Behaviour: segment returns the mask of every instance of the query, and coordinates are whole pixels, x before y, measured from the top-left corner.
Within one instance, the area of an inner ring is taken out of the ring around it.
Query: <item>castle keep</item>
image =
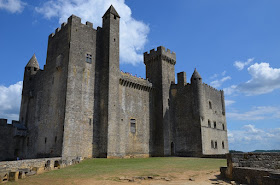
[[[177,156],[197,156],[218,155],[228,153],[227,127],[225,113],[224,93],[213,88],[203,83],[200,74],[195,70],[189,83],[187,83],[185,71],[177,74],[177,85],[175,81],[175,74],[176,54],[161,46],[154,50],[144,53],[144,62],[146,66],[146,79],[142,79],[120,71],[119,66],[119,25],[120,17],[112,5],[104,15],[102,28],[93,29],[93,23],[82,24],[80,18],[73,15],[54,32],[49,37],[46,64],[41,70],[34,54],[25,68],[19,123],[16,122],[12,125],[7,125],[3,118],[0,123],[0,133],[1,137],[0,146],[0,160],[17,157],[26,158],[56,157],[61,156],[66,160],[78,157],[105,157],[109,158],[122,157]],[[7,141],[9,139],[11,148],[6,150]]]

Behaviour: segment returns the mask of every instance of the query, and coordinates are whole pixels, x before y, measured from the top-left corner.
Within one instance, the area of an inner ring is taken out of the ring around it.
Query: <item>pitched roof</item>
[[[118,17],[119,19],[120,17],[119,15],[113,6],[112,4],[107,11],[105,13],[102,18],[106,15],[111,13],[112,14]]]
[[[35,55],[34,53],[33,55],[27,64],[26,67],[34,67],[38,69],[39,69],[39,64]]]
[[[193,73],[191,78],[197,78],[195,79],[201,78],[200,74],[197,72],[196,67]]]

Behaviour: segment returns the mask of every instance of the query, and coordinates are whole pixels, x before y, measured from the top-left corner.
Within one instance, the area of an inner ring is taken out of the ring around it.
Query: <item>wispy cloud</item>
[[[254,58],[249,58],[249,60],[248,58],[246,62],[240,61],[236,61],[234,62],[234,66],[239,70],[243,70],[245,66],[247,66],[252,62],[254,61]]]
[[[3,118],[11,120],[18,120],[18,116],[20,107],[21,96],[22,88],[22,81],[21,81],[7,87],[5,86],[0,86],[0,118]]]
[[[231,79],[231,77],[229,76],[225,76],[227,77],[224,77],[220,79],[215,80],[210,83],[210,85],[216,88],[220,87],[224,82]]]
[[[211,82],[210,81],[210,85],[214,87],[214,88],[218,88],[222,86],[223,83],[231,79],[231,77],[229,76],[224,76],[226,75],[226,71],[221,72],[223,73],[217,74],[217,73],[211,76],[210,79],[214,80]]]
[[[3,9],[12,13],[18,13],[22,12],[26,4],[27,3],[25,3],[20,0],[0,0],[0,9]]]
[[[229,106],[235,103],[235,101],[233,100],[225,100],[225,105],[228,106]]]
[[[253,120],[267,120],[271,119],[280,118],[280,107],[268,106],[258,106],[260,107],[255,107],[251,110],[246,112],[231,112],[227,113],[227,117],[233,120],[244,120],[248,121]]]
[[[241,129],[235,130],[228,130],[228,135],[229,145],[230,149],[237,150],[248,151],[252,151],[258,149],[264,149],[269,150],[276,149],[280,149],[280,128],[270,129],[264,129],[256,128],[256,126],[252,124],[247,124],[249,125],[244,125]]]
[[[127,63],[135,65],[144,60],[142,55],[144,47],[147,42],[147,38],[149,31],[149,26],[141,21],[137,20],[132,17],[132,13],[130,8],[125,4],[125,0],[48,0],[41,7],[36,7],[36,11],[42,14],[49,19],[55,17],[59,18],[59,23],[65,22],[70,15],[74,14],[82,18],[82,21],[89,21],[93,22],[95,27],[102,26],[102,20],[101,18],[112,3],[113,5],[121,16],[120,23],[120,57],[122,63]]]

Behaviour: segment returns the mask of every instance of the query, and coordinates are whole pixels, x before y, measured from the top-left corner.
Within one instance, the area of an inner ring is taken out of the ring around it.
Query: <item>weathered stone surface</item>
[[[49,36],[47,54],[46,65],[41,69],[34,54],[25,68],[19,123],[17,129],[5,123],[5,120],[0,120],[0,134],[7,142],[0,141],[0,160],[6,160],[8,155],[13,159],[19,159],[55,157],[62,157],[66,162],[62,164],[53,161],[51,165],[47,164],[43,169],[48,170],[61,167],[65,164],[78,164],[81,158],[101,157],[114,158],[131,158],[155,156],[213,156],[222,155],[228,152],[227,127],[226,123],[224,93],[203,83],[201,75],[195,70],[188,84],[185,72],[178,73],[178,84],[175,83],[175,74],[176,54],[162,46],[144,53],[144,63],[146,67],[146,79],[119,71],[119,30],[120,18],[112,5],[102,18],[102,28],[93,29],[91,22],[81,23],[81,18],[74,15],[69,17],[67,23],[64,23]]]
[[[222,167],[220,170],[222,175],[232,180],[234,180],[240,183],[249,184],[265,185],[269,185],[280,184],[280,167],[277,165],[280,160],[280,153],[234,153],[232,154],[227,154],[227,168]]]

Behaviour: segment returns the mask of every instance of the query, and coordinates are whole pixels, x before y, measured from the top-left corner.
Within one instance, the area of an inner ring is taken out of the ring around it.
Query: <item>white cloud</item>
[[[270,67],[269,63],[255,63],[248,68],[248,72],[251,76],[251,79],[248,81],[239,85],[238,88],[239,90],[247,95],[256,95],[268,93],[280,88],[280,68],[274,68]]]
[[[120,58],[122,63],[129,63],[134,65],[139,63],[139,62],[143,61],[143,52],[144,46],[147,42],[147,36],[149,32],[149,27],[144,23],[133,18],[132,15],[131,9],[125,4],[125,0],[49,0],[40,7],[36,7],[36,11],[44,15],[44,17],[49,18],[58,17],[60,23],[65,22],[70,15],[74,14],[82,18],[83,21],[92,21],[95,27],[102,26],[102,17],[111,4],[114,6],[121,17],[120,22]]]
[[[229,106],[235,103],[235,101],[233,100],[225,100],[225,105],[228,106]]]
[[[225,76],[227,77],[224,77],[220,79],[215,80],[211,82],[210,81],[210,85],[216,88],[220,87],[224,82],[231,79],[231,77],[229,76]]]
[[[22,81],[20,81],[15,84],[11,85],[8,87],[4,86],[0,86],[0,118],[3,118],[11,120],[18,120],[18,116],[20,108],[21,97],[22,87]]]
[[[275,149],[279,149],[280,147],[280,128],[270,129],[260,129],[255,127],[255,125],[249,124],[248,125],[244,125],[241,129],[237,130],[228,130],[228,137],[230,149],[233,150],[252,151],[258,149],[270,150]]]
[[[24,7],[27,4],[25,3],[20,0],[0,0],[0,9],[3,9],[8,11],[12,13],[19,13],[23,11]]]
[[[237,85],[230,85],[232,86],[223,89],[225,95],[233,95],[236,91]]]
[[[267,119],[265,120],[271,119],[280,118],[280,107],[266,106],[258,106],[260,107],[255,107],[251,110],[246,112],[231,112],[227,113],[227,118],[229,118],[235,120],[262,120]]]
[[[226,95],[233,95],[239,93],[243,93],[248,96],[258,95],[263,94],[269,93],[277,89],[280,89],[280,68],[272,68],[269,63],[256,63],[252,65],[247,69],[251,77],[251,79],[246,82],[241,83],[237,85],[231,85],[230,87],[224,88],[224,91]]]
[[[249,65],[254,59],[255,58],[249,58],[249,60],[248,58],[246,62],[239,61],[235,61],[234,63],[234,66],[239,70],[243,70],[245,66]]]

